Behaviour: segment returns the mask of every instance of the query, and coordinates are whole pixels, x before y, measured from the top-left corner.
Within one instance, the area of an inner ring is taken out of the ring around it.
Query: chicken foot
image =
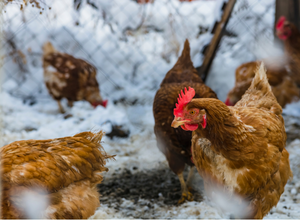
[[[182,204],[183,203],[187,200],[189,201],[193,201],[193,194],[189,191],[191,191],[191,187],[189,186],[191,182],[193,175],[194,167],[192,167],[189,172],[188,178],[186,183],[183,176],[183,173],[178,174],[178,177],[180,181],[182,194],[181,198],[178,202],[178,204]]]

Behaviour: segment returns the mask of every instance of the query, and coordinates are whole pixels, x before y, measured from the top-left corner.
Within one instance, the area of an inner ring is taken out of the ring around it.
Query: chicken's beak
[[[188,121],[184,120],[180,120],[182,119],[179,117],[175,117],[171,125],[172,127],[176,128],[182,125],[183,125]]]

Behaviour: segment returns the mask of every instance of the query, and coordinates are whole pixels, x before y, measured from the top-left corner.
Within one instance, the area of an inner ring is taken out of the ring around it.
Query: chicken
[[[276,25],[276,33],[279,38],[284,41],[284,46],[286,57],[281,57],[278,59],[272,59],[272,63],[267,63],[267,76],[273,92],[279,103],[283,108],[287,104],[299,100],[300,96],[300,49],[300,33],[295,25],[287,21],[285,17],[282,16],[278,21]],[[250,62],[241,65],[237,68],[235,73],[236,77],[235,87],[228,93],[227,99],[225,103],[228,105],[233,105],[240,100],[243,95],[250,85],[255,74],[255,70],[258,62]]]
[[[48,205],[34,218],[69,219],[74,218],[78,219],[91,217],[100,204],[96,185],[102,181],[101,173],[108,170],[105,166],[107,159],[112,158],[112,156],[107,155],[100,144],[103,132],[98,133],[86,132],[79,133],[72,137],[68,137],[45,140],[27,140],[17,141],[0,148],[1,156],[1,173],[2,187],[1,218],[30,218],[25,208],[26,204],[24,197],[26,193],[30,193],[36,197],[40,197],[44,201],[48,201]]]
[[[286,64],[285,60],[281,58],[272,59],[272,63],[267,61],[267,75],[269,83],[276,98],[279,104],[283,107],[287,104],[299,100],[300,96],[300,88],[298,88],[296,84],[291,77],[290,73],[286,68]],[[254,77],[257,66],[260,62],[250,62],[243,64],[237,68],[235,73],[236,79],[235,86],[228,94],[226,99],[225,104],[231,106],[235,104],[240,100],[242,96],[250,86],[252,81]]]
[[[198,76],[197,71],[194,67],[190,57],[190,48],[188,40],[186,40],[182,54],[173,68],[167,73],[158,90],[154,99],[153,108],[153,112],[155,120],[154,132],[155,132],[158,147],[165,156],[168,161],[170,169],[176,174],[178,175],[181,185],[182,192],[182,196],[178,203],[182,203],[186,200],[192,200],[192,193],[188,191],[187,184],[189,187],[192,176],[193,169],[190,170],[188,180],[186,185],[183,175],[183,172],[185,165],[193,166],[193,162],[191,160],[191,154],[190,150],[191,146],[191,137],[192,132],[188,132],[184,131],[180,128],[176,129],[170,127],[173,117],[173,110],[177,99],[177,95],[180,90],[188,86],[193,86],[196,91],[196,97],[217,98],[216,94],[202,82],[201,78]]]
[[[292,173],[289,162],[289,155],[285,148],[286,142],[286,135],[282,113],[282,109],[273,94],[267,79],[263,64],[259,67],[250,87],[240,101],[233,107],[227,106],[222,102],[216,99],[202,98],[194,98],[195,92],[193,88],[189,88],[179,99],[174,112],[175,117],[172,123],[172,127],[176,127],[180,126],[185,130],[193,131],[192,146],[192,152],[193,160],[199,173],[204,178],[205,190],[211,191],[208,188],[215,182],[223,186],[224,190],[241,196],[244,200],[249,202],[249,215],[245,217],[258,219],[262,218],[269,212],[271,208],[277,204],[289,178],[292,178]],[[201,145],[203,137],[207,139],[211,142],[211,146],[205,145]]]
[[[141,4],[150,3],[154,3],[154,0],[136,0],[137,2],[137,3]],[[191,2],[194,0],[178,0],[181,2],[187,2],[185,1],[190,2]]]
[[[139,4],[152,3],[155,1],[153,0],[137,0],[138,5]]]
[[[62,98],[66,98],[68,101],[68,105],[72,107],[74,101],[82,100],[86,100],[92,104],[95,107],[99,105],[106,107],[107,103],[107,100],[103,100],[100,94],[99,85],[96,79],[96,69],[90,64],[83,60],[74,58],[73,56],[63,53],[57,52],[54,48],[50,42],[46,42],[43,48],[43,57],[44,79],[47,88],[51,96],[58,102],[59,108],[61,113],[64,113],[64,110],[60,102]]]
[[[278,21],[276,25],[276,33],[279,39],[283,40],[285,53],[288,59],[290,71],[292,75],[292,79],[295,81],[298,86],[300,86],[300,33],[295,25],[286,20],[286,19],[283,15]]]

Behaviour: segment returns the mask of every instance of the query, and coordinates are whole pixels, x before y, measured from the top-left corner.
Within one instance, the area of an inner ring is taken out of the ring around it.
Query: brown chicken
[[[83,60],[75,58],[73,56],[63,53],[57,52],[49,41],[43,46],[43,57],[44,79],[46,86],[51,96],[57,101],[59,106],[60,112],[65,112],[60,102],[62,98],[66,98],[68,101],[68,105],[72,107],[74,101],[86,100],[92,104],[95,107],[99,105],[106,107],[107,103],[107,100],[103,100],[100,94],[99,85],[96,78],[96,69],[90,64]]]
[[[272,59],[272,63],[266,63],[268,80],[274,94],[279,104],[283,107],[287,104],[296,101],[300,100],[300,88],[298,88],[296,84],[291,77],[291,75],[287,69],[287,64],[283,58],[279,58],[277,59]],[[261,62],[257,62],[253,61],[255,62],[250,62],[243,64],[236,69],[235,76],[236,77],[235,86],[228,94],[225,103],[227,105],[232,106],[238,102],[246,91],[250,86],[253,79],[255,75],[255,70],[257,69],[257,65]]]
[[[26,205],[29,201],[24,200],[25,193],[30,193],[36,197],[40,197],[43,201],[48,201],[48,205],[40,212],[35,214],[34,218],[69,219],[85,219],[93,215],[95,211],[100,204],[96,185],[102,181],[101,173],[108,170],[105,166],[107,159],[113,157],[107,155],[100,144],[103,134],[101,131],[97,133],[87,132],[79,133],[72,137],[68,137],[45,140],[31,140],[17,141],[5,146],[0,149],[1,157],[1,175],[2,187],[1,218],[32,218],[32,216],[28,216]]]
[[[194,67],[190,57],[190,48],[188,40],[186,40],[182,54],[175,65],[166,75],[160,86],[160,88],[156,94],[153,105],[153,112],[155,120],[154,132],[155,132],[158,147],[162,153],[164,153],[169,164],[170,169],[176,174],[178,175],[181,185],[182,192],[182,196],[178,203],[182,203],[186,200],[192,200],[192,194],[188,190],[187,185],[189,185],[192,177],[193,169],[190,170],[189,176],[186,184],[183,176],[183,172],[185,165],[193,166],[193,162],[191,160],[191,138],[192,132],[188,132],[184,131],[180,128],[176,129],[170,127],[173,117],[173,109],[177,100],[178,92],[189,85],[196,89],[196,97],[217,98],[216,94],[202,82],[201,78],[198,76],[197,71]]]
[[[223,186],[224,190],[235,193],[243,198],[244,200],[249,202],[249,214],[245,217],[252,218],[262,218],[269,212],[271,208],[277,204],[289,178],[293,178],[289,163],[289,155],[285,148],[286,142],[286,135],[282,113],[282,109],[273,94],[267,79],[263,64],[262,64],[256,74],[250,87],[240,101],[233,107],[226,106],[224,103],[216,99],[200,98],[193,98],[195,93],[194,89],[190,88],[179,100],[174,113],[175,117],[171,127],[176,127],[180,126],[185,130],[193,131],[192,146],[193,159],[199,173],[203,177],[206,191],[215,182]],[[207,139],[211,142],[211,146],[201,145],[203,137]]]
[[[141,4],[150,3],[154,3],[154,0],[136,0],[137,2],[137,3]],[[191,2],[194,0],[178,0],[181,2]]]
[[[278,59],[272,59],[272,63],[266,63],[267,71],[267,76],[273,92],[279,104],[283,107],[287,104],[299,100],[300,96],[300,45],[300,33],[295,25],[287,21],[285,17],[282,16],[278,21],[276,25],[276,33],[279,38],[284,41],[285,57],[281,57]],[[236,79],[235,86],[228,94],[227,99],[225,103],[228,105],[233,105],[240,100],[242,96],[249,87],[255,74],[255,70],[258,62],[250,62],[241,65],[237,68],[235,73]]]
[[[286,19],[283,15],[278,21],[276,25],[276,33],[279,39],[283,40],[285,53],[288,59],[290,71],[292,75],[292,79],[295,81],[298,86],[300,86],[300,33],[295,25],[286,20]]]
[[[141,4],[152,3],[155,1],[153,0],[137,0],[137,3]]]

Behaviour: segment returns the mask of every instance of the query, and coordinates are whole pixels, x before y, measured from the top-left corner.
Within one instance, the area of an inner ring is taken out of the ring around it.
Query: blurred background
[[[115,102],[126,101],[126,103],[141,102],[151,103],[153,99],[153,91],[156,91],[165,74],[175,64],[186,38],[190,40],[192,50],[191,54],[195,66],[199,67],[202,62],[202,51],[209,42],[211,38],[210,30],[221,15],[220,7],[223,3],[213,0],[182,1],[176,0],[162,0],[144,4],[140,1],[128,0],[118,1],[114,0],[106,1],[71,0],[61,1],[57,0],[43,1],[29,1],[25,7],[16,1],[6,6],[4,15],[4,42],[3,46],[6,52],[3,69],[5,74],[3,89],[14,96],[30,102],[50,98],[43,82],[42,55],[42,46],[47,41],[51,41],[57,50],[70,54],[75,57],[87,60],[97,68],[98,72],[97,76],[103,96],[111,99]],[[225,100],[226,93],[234,84],[234,70],[239,64],[268,55],[268,45],[273,44],[274,37],[273,32],[275,8],[275,0],[238,0],[231,15],[225,34],[220,44],[213,67],[207,82],[218,94],[220,99]],[[218,61],[222,62],[222,70],[220,75],[216,72],[220,71]]]

